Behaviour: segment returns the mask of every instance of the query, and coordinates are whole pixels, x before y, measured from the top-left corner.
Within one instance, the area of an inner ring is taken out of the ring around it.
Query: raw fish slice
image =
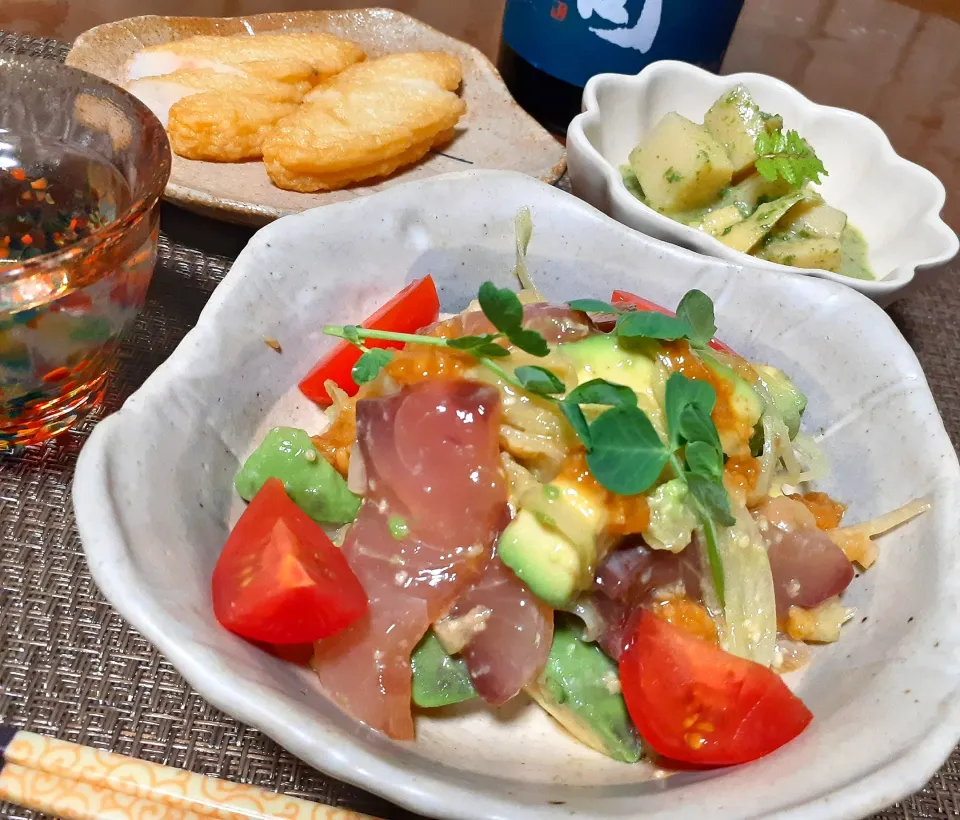
[[[336,74],[365,57],[363,50],[355,43],[324,33],[285,33],[227,36],[201,35],[146,48],[135,54],[128,63],[126,75],[128,80],[163,75],[185,68],[212,68],[217,65],[237,66],[248,62],[296,59],[309,63],[320,79]]]
[[[410,701],[410,653],[433,621],[445,615],[463,592],[477,580],[489,559],[503,521],[507,495],[498,455],[499,397],[494,388],[466,381],[437,381],[418,384],[390,397],[357,402],[358,444],[367,475],[367,495],[342,549],[369,596],[369,615],[348,629],[317,644],[313,665],[325,693],[348,714],[396,739],[413,739],[414,731]]]
[[[632,619],[637,610],[652,603],[658,592],[671,591],[698,603],[701,598],[701,571],[695,544],[679,553],[651,549],[643,544],[611,551],[598,567],[594,583],[593,600],[596,611],[605,623],[605,628],[598,638],[598,643],[611,658],[618,660],[632,633]]]
[[[483,629],[472,637],[460,654],[466,661],[475,688],[483,699],[494,705],[502,704],[515,696],[538,676],[548,659],[553,637],[553,610],[539,599],[495,556],[488,564],[481,578],[458,601],[451,613],[452,618],[462,616],[478,607],[489,612],[485,619]]]
[[[563,305],[553,305],[545,303],[535,303],[524,306],[523,328],[538,332],[551,344],[575,341],[586,337],[591,331],[591,325],[585,314],[571,309]],[[476,310],[463,315],[463,335],[477,335],[497,332],[482,311]]]

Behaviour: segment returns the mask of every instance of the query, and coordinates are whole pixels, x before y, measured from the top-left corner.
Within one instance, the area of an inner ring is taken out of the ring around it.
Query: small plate
[[[743,820],[762,817],[816,820],[862,817],[921,787],[951,751],[960,733],[960,468],[915,355],[885,313],[863,295],[829,281],[774,273],[764,275],[686,251],[628,229],[568,194],[519,174],[470,172],[439,177],[280,220],[252,238],[179,348],[115,414],[97,426],[79,458],[73,492],[78,526],[93,576],[109,601],[216,707],[258,728],[313,766],[429,816],[470,820]],[[296,382],[333,343],[321,327],[360,320],[413,279],[430,273],[438,284],[442,311],[465,309],[484,279],[514,287],[514,215],[528,205],[535,223],[527,267],[548,298],[607,297],[620,286],[670,307],[692,286],[714,297],[721,337],[746,356],[786,369],[810,400],[804,427],[820,437],[835,472],[821,487],[850,504],[850,520],[864,520],[920,495],[933,498],[933,511],[881,539],[879,564],[854,582],[844,599],[860,610],[839,643],[818,649],[810,666],[789,680],[816,716],[800,738],[758,763],[719,771],[679,774],[666,779],[652,766],[620,764],[571,740],[542,710],[521,696],[497,711],[467,705],[417,719],[418,742],[395,743],[349,719],[321,695],[311,671],[277,660],[223,630],[213,616],[209,583],[214,564],[241,507],[231,480],[266,428],[279,422],[320,430],[322,414],[297,391]],[[264,336],[280,340],[282,354],[265,344]]]
[[[77,39],[65,62],[122,85],[126,61],[142,48],[192,36],[322,31],[357,42],[372,57],[403,51],[440,50],[460,57],[463,67],[462,95],[468,107],[453,141],[415,165],[402,169],[388,178],[335,191],[311,194],[283,190],[271,184],[262,162],[217,163],[189,160],[175,155],[165,198],[191,211],[240,224],[260,226],[282,216],[367,195],[401,183],[468,168],[520,171],[550,184],[559,179],[566,167],[564,147],[516,104],[493,65],[479,50],[436,30],[414,18],[392,9],[377,8],[357,10],[274,13],[232,18],[140,16],[102,25],[85,32]]]
[[[943,184],[930,171],[897,155],[879,125],[852,111],[816,104],[787,84],[767,75],[748,73],[719,76],[689,64],[666,60],[654,62],[637,75],[603,74],[591,77],[584,91],[584,111],[573,120],[568,131],[569,171],[573,192],[630,227],[699,252],[743,264],[755,270],[796,273],[836,281],[860,291],[882,305],[904,296],[909,285],[929,281],[930,269],[952,260],[960,247],[956,234],[939,217],[946,195]],[[619,169],[638,142],[667,112],[674,111],[699,123],[715,100],[738,84],[744,84],[763,110],[782,114],[786,128],[796,130],[813,146],[829,172],[818,188],[829,203],[846,212],[866,239],[876,280],[853,279],[834,272],[780,265],[732,249],[706,233],[675,221],[639,201],[625,187]]]

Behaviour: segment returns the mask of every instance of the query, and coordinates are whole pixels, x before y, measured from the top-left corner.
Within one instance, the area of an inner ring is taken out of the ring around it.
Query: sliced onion
[[[924,499],[915,499],[898,508],[885,514],[855,525],[835,529],[830,532],[849,534],[860,534],[872,537],[883,534],[931,509],[932,504]]]
[[[358,495],[364,495],[367,491],[367,479],[365,463],[363,457],[361,448],[355,443],[351,446],[347,478],[347,486],[350,491]]]
[[[583,640],[594,643],[608,627],[606,622],[599,612],[592,596],[581,596],[564,610],[575,615],[583,621],[584,625]]]
[[[803,465],[799,476],[798,483],[803,483],[823,480],[830,475],[829,462],[819,445],[809,436],[801,432],[797,434],[793,442],[794,449],[799,455]]]

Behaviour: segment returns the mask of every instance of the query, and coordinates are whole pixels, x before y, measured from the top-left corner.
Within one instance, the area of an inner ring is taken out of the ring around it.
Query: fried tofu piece
[[[451,140],[455,134],[454,128],[439,134],[431,140],[426,140],[411,147],[399,154],[389,159],[363,166],[358,166],[342,171],[323,174],[314,174],[292,171],[277,163],[266,163],[267,172],[274,184],[283,189],[307,193],[328,190],[336,190],[354,183],[378,177],[386,177],[400,168],[417,162],[430,150]]]
[[[304,101],[310,102],[328,91],[344,91],[350,87],[387,79],[401,81],[430,81],[449,91],[455,91],[462,81],[462,67],[458,58],[442,52],[413,52],[389,55],[350,66],[342,72],[318,84],[307,96]]]
[[[170,109],[181,99],[201,92],[214,91],[224,100],[233,95],[254,96],[274,102],[299,102],[309,86],[305,83],[286,83],[251,76],[244,72],[218,72],[208,69],[191,69],[178,71],[161,77],[149,77],[127,83],[127,89],[147,105],[161,121],[164,127],[168,126]]]
[[[357,44],[326,33],[292,33],[224,36],[212,35],[201,35],[145,48],[133,56],[127,66],[127,80],[164,75],[183,69],[215,68],[219,65],[236,66],[252,62],[299,60],[307,62],[321,79],[337,74],[349,66],[364,59],[366,54]]]
[[[459,72],[459,61],[437,60],[433,54],[418,62],[418,55],[395,55],[368,62],[368,70],[325,84],[323,91],[280,122],[263,143],[263,152],[268,174],[279,187],[302,191],[332,190],[366,179],[388,175],[403,166],[417,161],[434,146],[451,138],[455,126],[466,110],[465,102],[448,88],[455,80],[454,68]]]
[[[320,79],[321,75],[306,60],[292,59],[270,60],[244,62],[235,69],[255,78],[294,85],[305,90],[312,88]]]
[[[210,91],[188,96],[175,103],[169,110],[168,134],[173,151],[180,156],[190,159],[219,162],[231,162],[259,158],[262,154],[262,145],[265,138],[279,120],[295,111],[300,103],[293,101],[275,101],[263,97],[243,95],[224,95],[218,92]]]

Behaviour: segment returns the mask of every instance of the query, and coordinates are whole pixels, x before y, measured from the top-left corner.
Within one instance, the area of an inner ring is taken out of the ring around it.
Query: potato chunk
[[[756,137],[765,127],[765,118],[747,90],[741,84],[718,99],[705,115],[704,124],[710,135],[723,146],[731,161],[734,175],[753,165],[757,158],[755,147]]]
[[[841,244],[839,238],[819,237],[802,239],[772,239],[757,253],[758,257],[781,264],[804,268],[810,268],[838,272],[841,266],[842,256]]]
[[[695,227],[713,236],[719,236],[730,227],[744,219],[743,212],[735,205],[728,205],[712,211],[705,215],[701,220],[690,223],[690,227]]]
[[[814,237],[821,237],[839,240],[842,233],[847,223],[847,217],[845,213],[820,201],[803,201],[790,210],[782,224],[784,230],[801,238]]]
[[[722,146],[707,133],[706,129],[671,111],[660,121],[631,153],[629,160],[650,206],[666,212],[684,210],[704,206],[716,199],[721,189],[731,182],[733,168]]]

